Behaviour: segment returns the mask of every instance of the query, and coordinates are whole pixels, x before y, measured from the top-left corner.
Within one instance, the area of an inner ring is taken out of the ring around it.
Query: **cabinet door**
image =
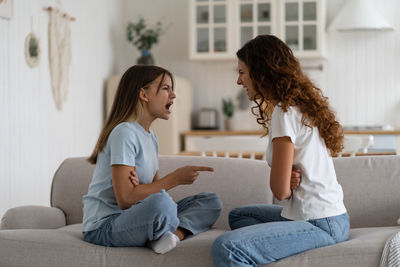
[[[324,33],[324,6],[325,0],[280,0],[280,23],[281,27],[280,32],[281,37],[289,46],[299,58],[316,58],[324,56],[324,49],[323,45]]]
[[[268,138],[261,138],[255,135],[253,136],[238,136],[234,135],[230,136],[211,136],[206,135],[202,136],[185,136],[185,150],[187,151],[212,152],[216,151],[227,152],[265,152],[267,148],[268,142]]]
[[[237,47],[239,48],[243,46],[244,44],[258,35],[265,34],[276,34],[275,23],[276,19],[275,17],[276,11],[275,4],[275,0],[237,0],[237,14],[236,21],[238,21],[237,38]]]
[[[190,18],[191,22],[190,27],[190,59],[205,59],[233,57],[231,50],[231,43],[228,38],[231,38],[231,31],[229,26],[229,0],[190,0]]]

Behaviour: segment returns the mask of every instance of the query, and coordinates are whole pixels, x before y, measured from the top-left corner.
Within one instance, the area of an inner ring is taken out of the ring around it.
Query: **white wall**
[[[75,0],[63,1],[64,10],[78,19],[71,24],[72,44],[72,64],[70,70],[70,82],[68,98],[61,112],[55,109],[50,86],[48,55],[48,28],[49,14],[42,8],[56,4],[52,1],[38,0],[14,0],[14,14],[10,20],[0,18],[0,186],[0,218],[7,208],[26,204],[49,205],[50,188],[52,176],[61,162],[67,157],[76,156],[87,156],[93,148],[102,125],[103,113],[103,96],[105,79],[118,69],[116,51],[120,50],[121,38],[114,38],[120,33],[121,1],[97,0]],[[39,66],[33,69],[29,68],[24,59],[24,41],[32,28],[40,40],[42,54]]]
[[[388,32],[329,33],[326,40],[327,46],[327,59],[313,62],[301,62],[305,65],[314,65],[323,64],[324,71],[308,71],[309,75],[323,90],[330,99],[332,105],[335,109],[342,124],[347,125],[381,125],[390,124],[400,129],[400,78],[398,74],[400,67],[400,18],[397,13],[400,9],[400,0],[371,0],[377,9],[394,27],[396,31]],[[221,61],[189,61],[188,56],[188,0],[154,0],[142,1],[140,5],[135,1],[125,0],[125,25],[128,20],[135,20],[140,13],[152,23],[162,19],[163,23],[170,26],[170,30],[160,38],[160,43],[153,50],[156,62],[172,70],[175,74],[180,75],[190,80],[194,87],[194,110],[196,111],[203,107],[221,108],[221,98],[228,96],[236,97],[240,89],[236,84],[235,61],[231,60]],[[123,64],[125,68],[135,63],[139,54],[134,47],[125,42],[126,57]],[[345,0],[327,0],[327,19],[329,23],[343,4]]]
[[[372,2],[378,12],[382,14],[394,27],[394,31],[382,32],[328,33],[327,46],[328,55],[326,71],[321,82],[337,111],[342,123],[346,125],[384,125],[389,124],[400,129],[400,78],[399,74],[400,68],[400,18],[397,14],[400,10],[400,1],[394,0],[387,0],[383,1],[373,0]],[[343,1],[328,0],[328,21],[332,20],[338,9],[343,5]]]
[[[52,175],[64,158],[74,156],[86,156],[91,152],[102,125],[104,82],[110,75],[123,72],[126,68],[134,64],[140,53],[124,39],[127,20],[135,20],[139,14],[154,23],[160,19],[170,27],[153,51],[157,63],[188,79],[194,86],[194,111],[204,107],[221,108],[221,97],[236,96],[240,89],[236,84],[235,60],[217,61],[189,61],[188,56],[188,0],[149,0],[143,1],[119,0],[73,0],[63,1],[64,9],[78,20],[72,23],[72,61],[68,99],[62,112],[56,110],[51,94],[48,61],[48,13],[41,8],[55,4],[50,0],[14,0],[14,14],[11,20],[0,18],[0,217],[7,208],[27,204],[48,205]],[[396,27],[394,32],[350,33],[328,33],[327,38],[328,58],[322,62],[324,68],[322,72],[310,70],[310,75],[330,98],[332,103],[344,125],[364,125],[387,124],[400,128],[400,18],[396,13],[400,8],[400,0],[372,0],[375,6]],[[40,65],[33,70],[28,67],[24,58],[24,39],[31,30],[31,16],[33,20],[33,30],[41,40],[42,57]],[[344,2],[344,0],[328,0],[328,23]],[[317,64],[321,62],[307,62],[307,64]]]

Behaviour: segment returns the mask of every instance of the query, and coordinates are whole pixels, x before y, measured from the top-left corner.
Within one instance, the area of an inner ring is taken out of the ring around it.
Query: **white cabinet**
[[[310,0],[279,0],[280,8],[279,6],[280,14],[280,36],[283,41],[285,41],[294,52],[297,57],[301,58],[324,57],[325,22],[325,13],[324,1]]]
[[[265,152],[268,144],[268,138],[254,135],[238,135],[220,136],[210,135],[204,134],[206,135],[201,135],[191,136],[189,135],[185,136],[185,151],[191,151],[210,152],[214,151],[231,152]]]
[[[233,24],[231,13],[231,0],[190,0],[190,17],[190,39],[189,43],[190,59],[232,58],[233,49],[233,28],[229,25]]]
[[[299,58],[318,58],[324,56],[325,6],[325,0],[190,0],[190,33],[189,50],[191,59],[234,59],[236,51],[248,41],[260,34],[273,34],[285,41]]]
[[[236,5],[237,13],[236,20],[238,24],[237,27],[237,37],[236,47],[237,49],[241,47],[248,41],[258,35],[265,34],[277,34],[276,23],[276,17],[277,13],[276,4],[275,0],[240,0],[236,1],[237,7]]]

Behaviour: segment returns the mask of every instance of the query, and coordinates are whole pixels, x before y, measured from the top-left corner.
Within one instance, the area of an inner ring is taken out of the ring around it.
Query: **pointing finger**
[[[195,171],[206,171],[213,172],[214,170],[213,168],[206,166],[192,166],[192,169]]]

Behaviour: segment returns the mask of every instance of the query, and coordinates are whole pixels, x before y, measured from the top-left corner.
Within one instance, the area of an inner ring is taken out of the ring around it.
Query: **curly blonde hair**
[[[270,122],[273,109],[272,101],[280,102],[282,109],[286,112],[290,106],[297,106],[303,114],[302,121],[304,125],[309,127],[316,126],[319,132],[332,156],[337,155],[343,148],[343,130],[340,124],[336,119],[334,113],[330,107],[328,102],[328,98],[323,95],[321,89],[317,88],[302,71],[299,63],[292,51],[286,44],[276,37],[272,35],[261,35],[246,43],[237,53],[238,59],[245,63],[249,69],[249,73],[255,90],[257,94],[254,100],[256,104],[252,110],[253,114],[257,116],[257,122],[265,128],[267,136],[269,132],[268,126]]]

